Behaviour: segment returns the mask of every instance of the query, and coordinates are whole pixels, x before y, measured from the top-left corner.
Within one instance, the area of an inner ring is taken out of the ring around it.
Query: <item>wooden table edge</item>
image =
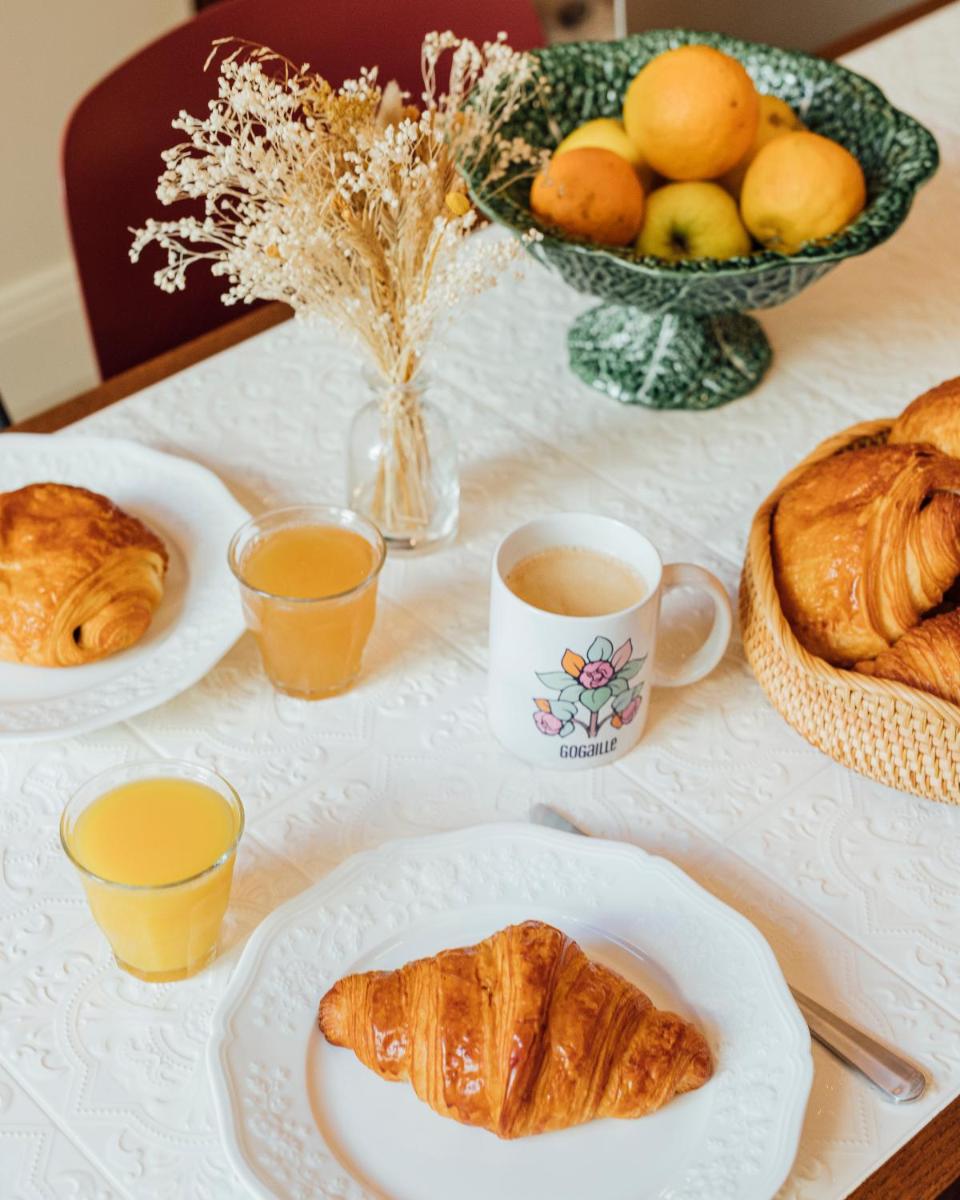
[[[943,1190],[960,1177],[960,1095],[947,1105],[849,1195],[847,1200],[935,1200]]]
[[[878,39],[955,2],[955,0],[919,0],[919,2],[862,27],[852,33],[821,46],[816,52],[821,57],[833,59],[846,55]]]
[[[54,432],[290,318],[293,312],[285,305],[271,302],[193,340],[110,379],[70,399],[9,427],[12,432]],[[934,1200],[949,1184],[960,1177],[960,1096],[954,1099],[851,1193],[848,1200]],[[922,0],[917,4],[876,22],[847,37],[832,42],[818,52],[825,57],[839,57],[956,1],[954,0]]]

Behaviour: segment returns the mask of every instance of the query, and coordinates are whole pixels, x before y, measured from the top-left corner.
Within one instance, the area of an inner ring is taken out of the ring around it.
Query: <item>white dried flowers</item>
[[[203,260],[227,283],[224,304],[264,299],[284,301],[302,313],[318,313],[355,332],[369,349],[385,381],[402,383],[413,377],[437,321],[462,299],[489,287],[516,250],[516,242],[466,239],[477,218],[460,171],[468,171],[479,191],[493,187],[520,163],[536,170],[542,153],[501,131],[535,88],[535,61],[511,49],[502,37],[481,47],[446,32],[426,35],[421,54],[424,88],[419,107],[407,105],[395,83],[381,87],[373,69],[335,89],[321,77],[261,47],[235,43],[221,61],[217,96],[203,119],[181,112],[173,123],[186,139],[166,153],[156,195],[166,205],[189,197],[203,200],[203,215],[148,222],[135,235],[130,254],[134,263],[152,241],[166,250],[167,264],[155,273],[155,282],[169,293],[185,288],[187,268]],[[450,77],[446,92],[437,90],[438,65],[449,51]]]

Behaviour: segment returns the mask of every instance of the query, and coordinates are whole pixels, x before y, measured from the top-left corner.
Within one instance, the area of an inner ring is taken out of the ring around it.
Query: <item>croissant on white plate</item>
[[[0,495],[0,659],[39,666],[64,667],[89,663],[127,648],[144,635],[161,600],[169,556],[162,540],[141,522],[99,494],[77,487],[56,483],[37,483]]]
[[[675,1014],[657,1009],[646,994],[610,969],[589,959],[574,941],[547,923],[529,921],[506,928],[471,947],[446,950],[389,972],[375,971],[347,976],[336,983],[319,1002],[319,1028],[330,1043],[353,1050],[360,1061],[387,1081],[410,1081],[418,1097],[443,1116],[490,1131],[506,1139],[558,1130],[602,1117],[635,1118],[654,1112],[677,1095],[700,1087],[713,1075],[711,1053],[698,1028]]]

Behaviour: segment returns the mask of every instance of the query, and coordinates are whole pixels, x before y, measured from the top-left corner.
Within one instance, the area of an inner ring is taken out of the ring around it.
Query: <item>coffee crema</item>
[[[640,602],[647,593],[647,588],[639,573],[618,558],[586,547],[572,546],[555,546],[537,552],[521,559],[505,576],[505,584],[518,598],[543,611],[561,615],[579,617],[597,617],[620,611]]]

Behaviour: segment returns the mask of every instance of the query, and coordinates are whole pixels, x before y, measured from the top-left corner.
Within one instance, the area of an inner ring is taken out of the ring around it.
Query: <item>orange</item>
[[[750,77],[738,61],[709,46],[694,44],[667,51],[650,61],[631,82],[624,101],[623,117],[626,130],[655,171],[673,180],[704,180],[718,177],[736,165],[748,151],[756,134],[760,102]]]
[[[753,143],[744,158],[733,168],[724,174],[719,181],[735,198],[739,198],[747,168],[761,148],[769,142],[787,133],[805,129],[804,124],[785,101],[777,97],[769,95],[759,95],[759,120]]]
[[[644,191],[633,168],[622,156],[606,149],[587,147],[567,151],[552,158],[535,178],[531,189],[530,202],[532,211],[546,223],[558,227],[572,236],[602,244],[625,245],[635,240],[642,222],[644,207]]]
[[[808,242],[828,237],[845,227],[863,208],[866,201],[866,187],[862,169],[854,156],[838,143],[810,131],[790,132],[770,142],[759,151],[747,170],[741,194],[741,212],[745,225],[760,243],[771,249],[792,253]]]

